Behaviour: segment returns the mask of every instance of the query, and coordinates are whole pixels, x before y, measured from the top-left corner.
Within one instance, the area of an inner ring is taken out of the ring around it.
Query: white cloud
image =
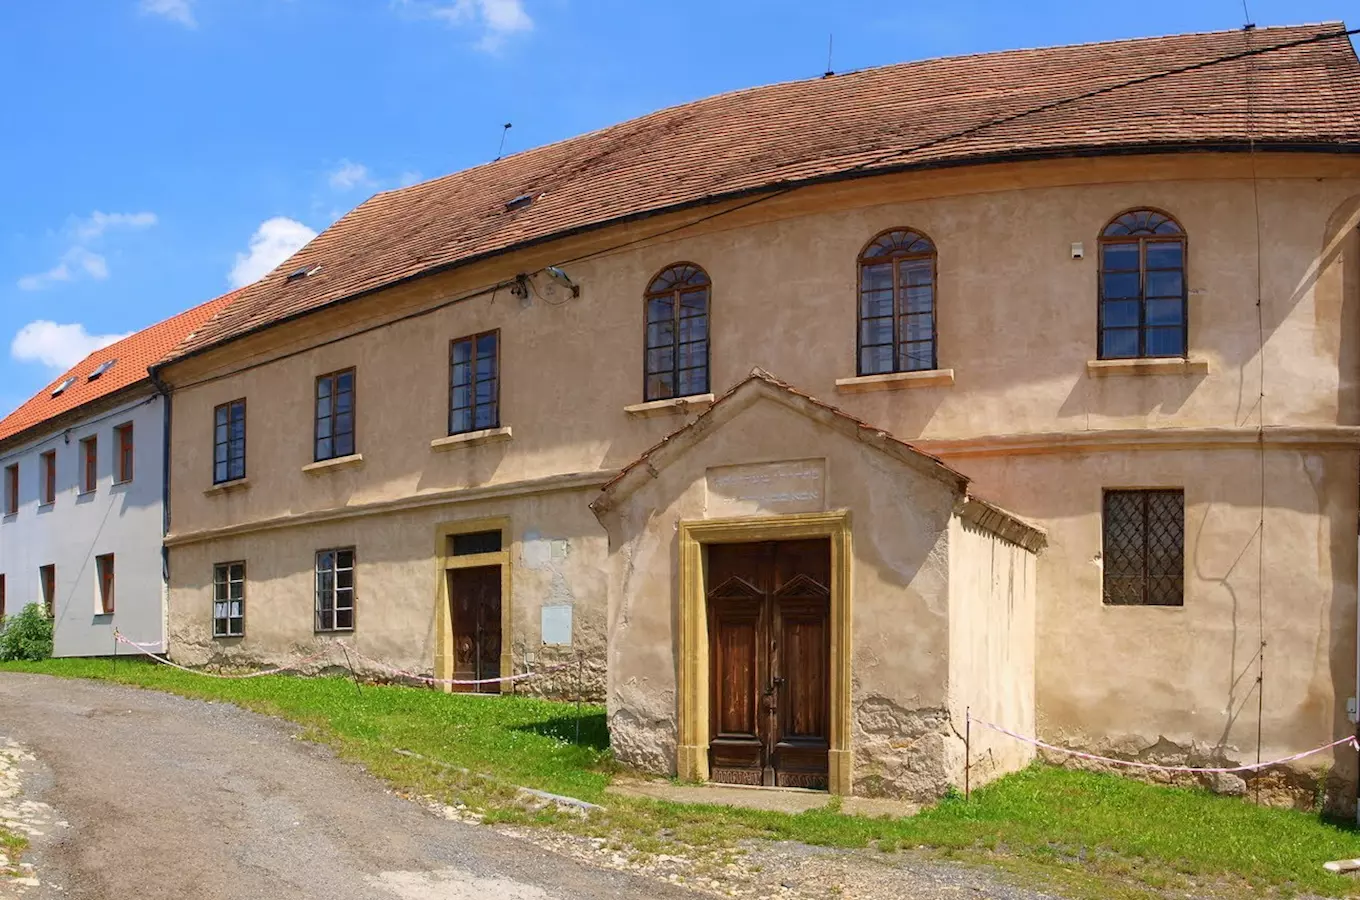
[[[330,173],[329,182],[332,187],[338,190],[349,190],[358,186],[370,187],[376,184],[367,167],[361,164],[353,162],[347,159],[342,159],[337,168]]]
[[[524,7],[523,0],[455,0],[451,2],[431,4],[417,0],[400,0],[398,5],[422,15],[459,27],[472,26],[481,28],[483,32],[476,45],[479,49],[490,52],[499,50],[507,37],[513,34],[533,30],[534,22]]]
[[[229,274],[228,279],[232,287],[242,287],[263,277],[317,236],[317,232],[300,222],[286,217],[275,217],[264,221],[250,238],[247,252],[236,254],[236,263]]]
[[[140,9],[143,14],[157,15],[190,28],[198,27],[192,8],[192,0],[141,0]]]
[[[22,327],[12,341],[10,351],[12,358],[20,362],[37,362],[56,369],[67,369],[79,362],[91,353],[125,338],[127,334],[92,335],[80,324],[60,324],[47,320],[36,320]]]
[[[17,283],[20,289],[28,291],[40,290],[59,282],[67,282],[82,274],[97,280],[107,279],[109,272],[106,259],[101,255],[79,246],[75,246],[66,251],[59,263],[45,272],[27,275],[20,278]]]
[[[106,258],[89,247],[111,230],[143,230],[157,224],[158,218],[153,212],[121,213],[106,213],[96,210],[87,217],[70,221],[64,231],[71,243],[56,265],[46,271],[22,276],[17,282],[18,288],[28,291],[40,290],[62,282],[68,282],[82,276],[100,280],[110,277]]]
[[[418,171],[403,171],[399,177],[399,184],[403,187],[409,186],[417,183],[422,180],[422,174]]]
[[[88,241],[101,236],[110,228],[126,228],[132,230],[140,230],[156,225],[159,219],[153,212],[125,213],[106,213],[96,210],[86,219],[82,220],[75,225],[74,232],[77,238],[82,241]]]

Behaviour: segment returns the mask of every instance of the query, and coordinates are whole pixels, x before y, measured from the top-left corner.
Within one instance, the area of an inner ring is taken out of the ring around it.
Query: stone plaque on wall
[[[707,515],[716,517],[822,511],[825,507],[825,459],[808,459],[717,467],[707,469]]]

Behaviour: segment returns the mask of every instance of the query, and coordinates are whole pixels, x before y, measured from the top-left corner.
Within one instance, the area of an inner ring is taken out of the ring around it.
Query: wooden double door
[[[828,783],[830,646],[830,544],[826,539],[708,545],[705,588],[708,614],[710,670],[710,780],[738,784],[826,789]]]
[[[453,679],[460,681],[476,681],[499,678],[502,648],[501,569],[494,566],[447,569],[453,648]],[[456,685],[455,690],[461,692],[499,693],[501,689],[500,683],[492,682],[475,685]]]

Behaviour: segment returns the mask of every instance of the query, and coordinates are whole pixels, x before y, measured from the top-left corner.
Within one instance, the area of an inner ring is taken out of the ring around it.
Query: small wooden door
[[[710,774],[713,781],[741,784],[827,789],[829,730],[829,656],[830,549],[828,540],[798,541],[713,545],[707,547],[706,589],[709,618],[710,688]]]
[[[463,681],[500,678],[500,662],[502,647],[501,606],[501,574],[499,566],[448,569],[449,592],[454,658],[453,679]],[[474,686],[455,686],[455,690],[463,692],[499,693],[501,684],[493,683]]]

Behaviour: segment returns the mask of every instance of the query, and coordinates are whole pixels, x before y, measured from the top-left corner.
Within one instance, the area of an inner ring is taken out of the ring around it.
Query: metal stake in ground
[[[970,707],[966,707],[965,714],[965,802],[970,799],[971,786],[970,782],[971,778],[971,712]]]
[[[579,745],[581,741],[581,729],[583,678],[583,657],[580,651],[577,651],[578,661],[576,711],[576,744]]]
[[[361,687],[348,653],[347,647],[342,642],[340,645],[344,654],[348,668],[350,669],[353,681],[356,688],[356,692],[361,696],[362,694]]]

